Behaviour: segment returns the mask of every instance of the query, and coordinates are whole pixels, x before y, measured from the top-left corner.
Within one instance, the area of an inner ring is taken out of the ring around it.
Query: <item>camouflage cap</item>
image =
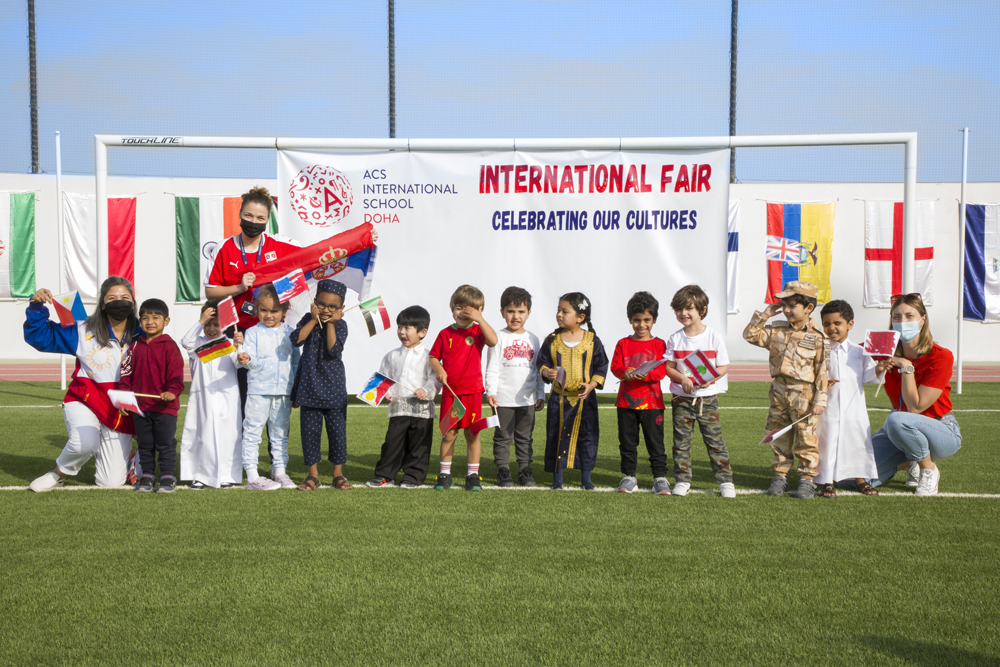
[[[818,287],[808,282],[798,281],[791,281],[785,284],[782,291],[773,295],[776,299],[782,299],[797,294],[815,299],[818,298]]]

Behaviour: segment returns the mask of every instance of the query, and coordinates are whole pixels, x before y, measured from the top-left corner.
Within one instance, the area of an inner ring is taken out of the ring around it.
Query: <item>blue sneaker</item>
[[[134,487],[135,490],[139,492],[149,492],[153,491],[154,481],[154,477],[147,475],[143,475],[138,480]]]
[[[618,486],[618,492],[627,493],[632,493],[638,488],[636,477],[626,475],[621,480]]]
[[[653,494],[662,495],[670,495],[671,493],[669,482],[665,477],[658,477],[654,479],[652,491]]]
[[[164,476],[161,476],[157,490],[156,488],[156,493],[171,493],[175,491],[176,485],[176,481],[175,477],[168,475]]]

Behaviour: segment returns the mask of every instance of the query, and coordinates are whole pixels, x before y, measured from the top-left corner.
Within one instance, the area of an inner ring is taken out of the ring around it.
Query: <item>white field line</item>
[[[63,403],[55,403],[47,405],[0,405],[0,409],[41,408],[54,408],[61,407]],[[768,410],[769,406],[720,406],[720,410]],[[995,413],[1000,412],[1000,409],[953,409],[952,413]],[[371,409],[371,406],[363,405],[352,405],[346,406],[351,409]],[[868,408],[868,412],[889,412],[891,409],[879,408]],[[614,406],[598,406],[602,410],[613,410],[618,409]],[[182,404],[179,408],[186,408],[186,404]]]
[[[58,487],[52,491],[133,491],[132,487],[127,486],[113,487],[81,486]],[[939,493],[929,497],[960,498],[1000,499],[1000,494],[944,493]],[[554,491],[547,486],[503,488],[483,485],[483,490],[508,492]],[[915,498],[913,492],[880,492],[878,497],[904,497]],[[736,489],[737,495],[764,495],[764,489]],[[867,497],[859,493],[838,488],[838,496],[849,497]],[[710,489],[691,489],[689,494],[717,495],[718,491]],[[27,491],[29,487],[25,486],[0,487],[0,491]],[[351,490],[380,491],[386,492],[385,489],[376,489],[359,484]],[[617,487],[596,487],[594,492],[617,492]],[[234,486],[224,491],[249,491],[245,486]],[[578,487],[570,487],[559,490],[569,492],[581,492],[585,490]],[[424,484],[413,491],[433,490],[432,486]],[[186,492],[192,491],[187,487],[179,485],[176,490]],[[635,493],[650,493],[648,489],[638,489]],[[460,486],[454,486],[451,491],[465,490]],[[331,489],[326,484],[320,489]],[[400,489],[396,491],[411,491]],[[789,490],[788,495],[794,493]]]

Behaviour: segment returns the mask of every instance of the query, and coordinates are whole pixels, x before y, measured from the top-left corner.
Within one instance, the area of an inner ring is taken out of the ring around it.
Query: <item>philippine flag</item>
[[[74,291],[59,295],[53,297],[52,305],[62,327],[66,327],[73,326],[76,322],[86,320],[87,315],[78,291]]]
[[[366,383],[362,391],[358,394],[358,398],[372,406],[377,407],[387,393],[395,383],[395,381],[379,373],[374,373]]]
[[[768,279],[766,303],[776,302],[774,294],[781,291],[784,284],[793,281],[805,281],[817,286],[819,303],[828,303],[831,298],[830,275],[832,263],[831,253],[834,227],[835,202],[793,204],[767,203],[767,235],[801,244],[800,254],[797,260],[789,261],[788,255],[777,253],[781,258],[767,259]]]
[[[309,291],[309,286],[301,269],[297,269],[274,281],[273,285],[278,297],[279,301],[283,303],[288,301],[298,295]]]
[[[987,322],[1000,322],[1000,204],[968,204],[966,208],[966,244],[964,262],[964,290],[963,319]]]

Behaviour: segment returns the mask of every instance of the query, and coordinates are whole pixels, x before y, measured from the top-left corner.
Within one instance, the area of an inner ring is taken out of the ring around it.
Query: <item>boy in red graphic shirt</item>
[[[662,339],[653,337],[651,332],[658,316],[658,302],[649,292],[636,292],[627,303],[627,316],[635,334],[618,341],[610,365],[611,373],[621,380],[616,404],[621,460],[622,479],[617,491],[628,493],[635,491],[638,486],[636,477],[638,440],[641,427],[644,438],[654,479],[652,493],[667,496],[671,489],[665,473],[667,473],[663,426],[664,406],[660,382],[667,374],[663,362],[645,372],[636,372],[644,363],[662,360],[666,351],[666,344]]]
[[[480,473],[480,438],[472,434],[471,427],[481,416],[484,390],[481,355],[483,347],[497,345],[497,334],[485,320],[482,312],[485,302],[483,292],[470,285],[461,285],[451,297],[450,306],[455,323],[439,333],[430,351],[430,365],[443,387],[440,412],[442,422],[447,419],[455,400],[460,401],[465,410],[465,415],[444,434],[441,445],[440,472],[435,486],[436,490],[448,490],[453,484],[451,469],[455,441],[460,430],[465,429],[468,466],[465,488],[470,491],[482,491]]]

